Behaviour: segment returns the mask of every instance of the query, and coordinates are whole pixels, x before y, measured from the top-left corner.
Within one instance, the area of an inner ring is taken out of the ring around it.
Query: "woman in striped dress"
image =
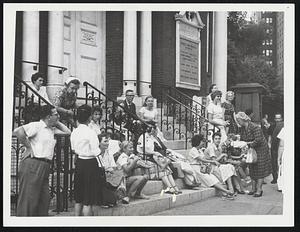
[[[236,116],[236,119],[239,125],[242,126],[241,135],[241,140],[246,141],[249,147],[253,148],[257,154],[257,162],[249,165],[250,176],[252,180],[252,190],[247,194],[257,197],[261,197],[263,192],[262,187],[263,182],[264,178],[271,174],[272,168],[271,164],[271,160],[268,146],[267,142],[259,125],[252,123],[249,117],[243,112],[239,112]]]

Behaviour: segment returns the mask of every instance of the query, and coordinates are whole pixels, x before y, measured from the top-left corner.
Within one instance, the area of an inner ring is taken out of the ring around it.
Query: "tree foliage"
[[[227,74],[228,88],[239,83],[245,83],[256,82],[263,85],[266,89],[266,94],[263,100],[269,104],[279,103],[283,102],[283,95],[278,88],[278,80],[275,68],[267,64],[261,53],[262,40],[266,38],[265,29],[265,24],[261,23],[257,24],[245,21],[246,13],[241,11],[239,12],[229,12],[227,20],[228,28],[228,38],[227,49],[228,53]]]

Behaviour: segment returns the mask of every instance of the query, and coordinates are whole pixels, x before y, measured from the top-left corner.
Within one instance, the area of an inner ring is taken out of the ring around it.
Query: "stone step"
[[[95,216],[142,216],[149,215],[166,210],[177,207],[190,204],[212,197],[216,195],[216,190],[213,188],[206,188],[200,187],[199,190],[184,189],[182,194],[176,195],[176,199],[174,199],[173,195],[169,194],[164,194],[162,195],[159,193],[151,195],[151,199],[147,200],[135,200],[131,201],[128,205],[121,204],[112,208],[104,209],[100,207],[96,208]],[[62,212],[58,214],[53,215],[53,212],[51,216],[74,216],[74,208],[69,208],[69,212]]]
[[[174,150],[177,152],[185,156],[189,153],[191,147],[188,147],[188,149],[182,149]]]
[[[181,150],[185,149],[185,140],[168,140],[163,143],[165,144],[167,148],[174,150]],[[191,148],[191,144],[188,140],[187,147],[187,149],[190,149]]]

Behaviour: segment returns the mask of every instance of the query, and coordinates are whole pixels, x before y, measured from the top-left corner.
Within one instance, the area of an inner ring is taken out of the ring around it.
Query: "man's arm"
[[[58,121],[56,125],[56,128],[55,133],[58,134],[70,134],[71,132],[71,130],[65,125],[59,121]]]
[[[29,140],[23,127],[22,125],[21,127],[19,127],[14,130],[14,134],[16,135],[20,142],[21,143],[27,148],[31,149],[31,145]]]

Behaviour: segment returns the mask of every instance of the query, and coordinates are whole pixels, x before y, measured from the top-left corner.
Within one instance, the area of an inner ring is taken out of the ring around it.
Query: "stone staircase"
[[[177,207],[194,203],[217,195],[220,193],[214,188],[205,188],[200,186],[199,189],[189,189],[184,183],[182,179],[176,179],[175,181],[177,186],[180,188],[183,193],[175,196],[171,194],[162,193],[162,189],[165,188],[160,180],[149,180],[145,186],[142,192],[147,195],[150,196],[150,200],[135,200],[131,201],[128,205],[120,204],[112,208],[107,209],[99,207],[96,208],[95,216],[143,216],[150,215],[166,210]],[[188,143],[188,149],[185,149],[185,140],[169,140],[165,142],[166,146],[171,149],[184,155],[186,155],[191,147],[190,143]],[[70,202],[68,212],[62,212],[58,213],[51,211],[49,212],[50,216],[74,216],[74,202]]]
[[[190,204],[215,196],[218,192],[213,188],[206,188],[200,187],[196,190],[186,189],[184,184],[181,179],[177,179],[176,182],[177,186],[181,189],[183,193],[179,195],[161,194],[161,191],[163,187],[161,181],[148,181],[146,185],[143,190],[143,193],[151,197],[149,200],[134,200],[127,204],[120,204],[112,208],[104,209],[106,208],[96,207],[96,211],[94,213],[95,216],[144,216],[149,215],[166,210],[177,207]],[[74,204],[71,203],[68,211],[57,213],[51,210],[49,213],[50,216],[74,216]]]

